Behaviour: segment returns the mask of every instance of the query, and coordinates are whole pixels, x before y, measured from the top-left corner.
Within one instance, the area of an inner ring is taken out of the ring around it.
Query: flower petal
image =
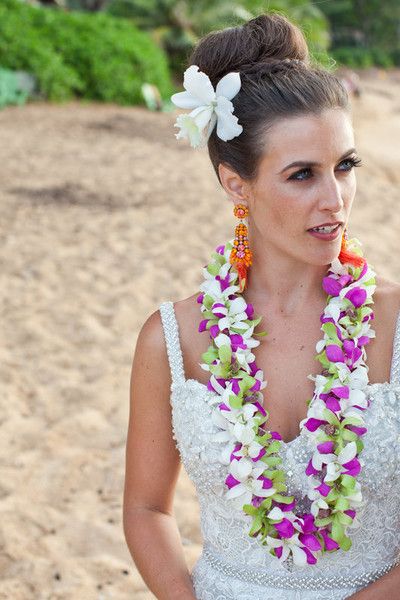
[[[347,463],[353,459],[356,456],[357,452],[357,448],[355,442],[349,442],[341,451],[338,456],[338,460],[342,465]]]
[[[298,546],[292,545],[291,548],[291,552],[292,550],[294,564],[298,566],[305,566],[307,562],[307,556],[304,550]]]
[[[177,107],[185,109],[193,109],[199,106],[199,100],[193,97],[186,91],[182,92],[176,93],[171,96],[171,100]]]
[[[240,74],[237,72],[231,72],[224,76],[218,83],[216,87],[216,96],[225,96],[228,100],[232,100],[236,95],[239,91],[241,86]]]
[[[305,546],[311,550],[316,551],[318,551],[322,549],[321,543],[320,542],[316,536],[310,533],[304,534],[300,533],[299,535],[299,539],[302,543]]]
[[[198,104],[208,104],[215,100],[215,91],[208,76],[204,72],[200,71],[198,65],[191,65],[184,73],[184,78],[183,87],[185,88],[192,98],[198,100]]]
[[[243,131],[243,127],[238,122],[238,118],[232,114],[234,109],[233,105],[228,99],[223,96],[219,96],[217,99],[217,106],[214,108],[218,118],[217,123],[217,134],[222,140],[227,141],[239,135]]]

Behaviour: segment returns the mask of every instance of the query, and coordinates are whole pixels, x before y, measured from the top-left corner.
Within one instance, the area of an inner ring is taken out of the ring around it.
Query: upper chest
[[[316,306],[290,317],[263,313],[255,311],[257,315],[263,316],[257,331],[267,331],[266,336],[260,338],[260,344],[253,350],[258,368],[262,370],[268,383],[268,389],[272,393],[278,386],[282,397],[283,389],[286,397],[291,398],[295,392],[298,397],[299,389],[303,389],[307,398],[315,384],[306,376],[320,374],[323,366],[316,358],[316,345],[324,336],[321,327],[321,307]],[[365,347],[366,357],[365,361],[369,369],[369,380],[370,384],[389,381],[395,343],[396,325],[400,319],[399,306],[388,294],[381,293],[377,290],[374,297],[374,319],[369,323],[375,335]],[[186,377],[195,379],[203,383],[207,383],[209,376],[200,366],[202,354],[207,351],[211,342],[208,332],[198,333],[198,326],[202,318],[199,305],[195,304],[187,311],[186,318],[182,315],[181,320],[184,324],[181,330],[183,358]]]

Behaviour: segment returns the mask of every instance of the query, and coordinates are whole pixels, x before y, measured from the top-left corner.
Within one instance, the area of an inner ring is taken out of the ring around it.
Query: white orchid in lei
[[[245,456],[239,460],[233,460],[230,465],[229,474],[239,483],[228,490],[225,496],[228,499],[240,498],[241,505],[250,503],[253,495],[265,498],[269,497],[275,494],[277,490],[272,487],[266,488],[262,479],[259,479],[265,469],[265,464],[259,461],[255,462]]]
[[[222,77],[214,90],[209,78],[204,72],[200,71],[198,65],[191,65],[184,73],[184,79],[183,86],[186,91],[173,94],[170,100],[178,107],[193,110],[188,114],[179,115],[174,126],[181,130],[174,136],[178,139],[188,139],[192,147],[201,147],[206,144],[216,123],[217,125],[217,134],[223,141],[227,141],[241,134],[243,128],[238,122],[237,117],[233,115],[234,108],[231,101],[239,92],[241,85],[240,74],[236,72],[231,72]]]
[[[234,285],[228,287],[223,291],[221,291],[219,281],[215,281],[215,277],[211,276],[210,279],[206,279],[201,285],[199,289],[211,297],[216,301],[226,301],[229,296],[235,293],[239,290],[239,286]]]
[[[309,490],[308,494],[308,498],[313,501],[310,508],[311,514],[316,518],[320,509],[324,510],[329,509],[329,506],[325,499],[321,496],[320,492],[316,488],[320,485],[320,481],[313,477],[310,482],[314,487],[314,489]]]
[[[295,533],[291,538],[284,538],[280,539],[274,538],[267,536],[267,541],[270,547],[278,549],[282,547],[282,554],[278,557],[280,562],[284,562],[290,554],[293,556],[293,561],[295,565],[303,567],[307,564],[307,557],[302,548],[303,546],[299,539],[299,534]]]
[[[240,456],[248,456],[252,458],[256,458],[264,447],[255,440],[255,423],[253,418],[258,409],[253,403],[247,403],[239,408],[233,408],[229,406],[229,395],[232,395],[232,389],[227,389],[224,393],[221,398],[227,409],[226,416],[223,416],[220,411],[214,411],[212,415],[212,421],[220,430],[214,434],[213,438],[215,442],[226,443],[221,452],[225,464],[229,464],[229,460],[230,456],[238,442],[243,445],[240,450],[235,451],[235,455]]]
[[[242,297],[238,297],[229,303],[229,307],[225,307],[220,310],[217,308],[213,309],[213,313],[225,315],[218,320],[218,325],[221,331],[227,328],[229,329],[233,328],[238,329],[244,332],[248,330],[248,324],[244,322],[249,318],[246,312],[245,312],[247,305],[245,301]]]
[[[357,448],[355,442],[350,442],[337,454],[339,455],[333,454],[333,459],[328,461],[327,468],[327,473],[324,478],[324,482],[326,483],[334,481],[339,477],[344,469],[343,465],[349,462],[356,457],[357,453]]]

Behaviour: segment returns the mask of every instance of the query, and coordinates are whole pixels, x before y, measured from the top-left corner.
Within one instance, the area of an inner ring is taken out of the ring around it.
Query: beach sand
[[[142,324],[163,300],[179,300],[196,292],[201,281],[201,270],[215,246],[232,237],[235,222],[230,204],[220,188],[205,150],[194,150],[174,137],[175,113],[151,113],[143,108],[73,103],[58,105],[41,103],[9,108],[0,112],[1,145],[0,150],[1,211],[0,215],[2,311],[1,368],[0,493],[0,600],[146,600],[153,597],[134,566],[125,543],[122,526],[122,501],[130,371],[137,334]],[[356,145],[365,166],[357,170],[358,188],[348,233],[361,239],[366,256],[379,274],[400,282],[399,209],[400,160],[398,142],[400,132],[399,71],[388,73],[374,70],[362,75],[362,96],[353,102]],[[176,490],[175,509],[188,565],[191,569],[202,549],[195,490],[183,469]]]

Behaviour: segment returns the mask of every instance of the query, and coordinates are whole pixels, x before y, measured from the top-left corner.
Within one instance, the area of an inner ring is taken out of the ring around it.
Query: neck
[[[326,306],[326,294],[322,287],[322,281],[328,270],[329,265],[316,265],[308,264],[273,247],[265,245],[261,248],[253,248],[253,262],[248,271],[247,285],[243,295],[247,303],[251,303],[275,314],[284,317],[298,316],[312,306]]]

